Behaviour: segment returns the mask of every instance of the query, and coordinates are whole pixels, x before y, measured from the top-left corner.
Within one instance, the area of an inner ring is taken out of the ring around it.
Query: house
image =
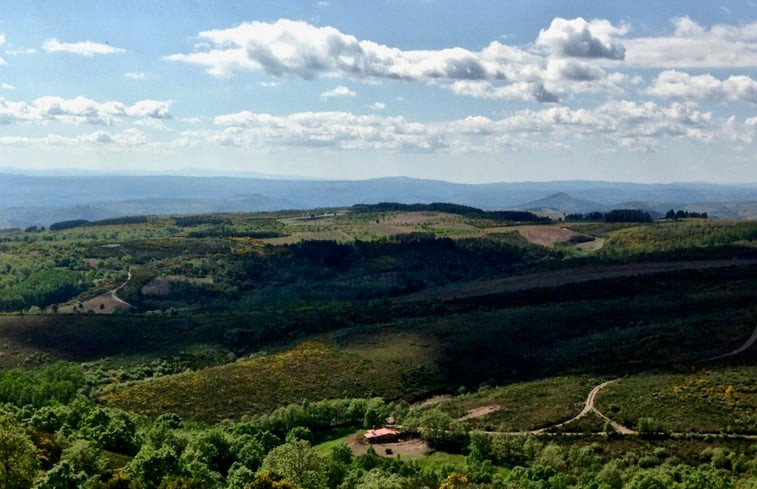
[[[389,443],[398,441],[400,435],[400,431],[396,429],[392,428],[385,428],[371,429],[367,430],[363,437],[370,443]]]

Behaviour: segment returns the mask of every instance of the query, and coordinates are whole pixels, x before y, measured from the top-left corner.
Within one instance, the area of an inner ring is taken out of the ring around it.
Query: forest
[[[225,489],[518,488],[757,488],[757,222],[708,219],[706,215],[680,210],[654,221],[647,213],[627,209],[553,219],[522,211],[489,211],[447,203],[415,205],[386,203],[302,211],[130,217],[95,221],[64,221],[45,228],[0,230],[0,482],[0,489],[43,488]],[[370,433],[385,426],[391,439],[370,443]]]

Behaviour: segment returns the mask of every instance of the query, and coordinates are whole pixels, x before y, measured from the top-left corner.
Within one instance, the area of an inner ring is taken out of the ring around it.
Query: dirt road
[[[107,293],[112,299],[119,303],[128,307],[128,308],[132,308],[133,306],[119,297],[118,298],[117,292],[128,284],[132,276],[132,267],[129,267],[127,274],[127,279],[122,284],[115,288],[111,290]]]

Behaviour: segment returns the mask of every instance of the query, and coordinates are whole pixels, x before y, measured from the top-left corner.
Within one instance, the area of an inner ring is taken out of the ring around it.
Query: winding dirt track
[[[132,276],[132,267],[129,267],[127,274],[127,279],[122,284],[106,293],[115,301],[130,308],[133,308],[133,306],[119,297],[118,298],[117,292],[128,284]]]
[[[603,388],[612,383],[619,381],[621,379],[613,379],[595,386],[588,395],[583,408],[577,415],[568,420],[558,424],[531,431],[532,434],[543,434],[555,429],[560,428],[587,415],[592,411],[611,425],[616,432],[623,435],[637,435],[638,431],[630,429],[611,419],[601,412],[595,407],[595,401],[598,394]],[[757,342],[757,326],[755,326],[753,333],[741,346],[727,353],[714,357],[702,360],[702,362],[713,361],[737,355],[747,350]],[[742,435],[748,439],[757,439],[757,436],[751,435]]]
[[[532,434],[541,434],[553,429],[560,428],[572,422],[576,421],[593,412],[606,421],[619,433],[625,435],[637,434],[639,433],[626,427],[609,418],[595,408],[595,399],[600,390],[606,386],[619,380],[620,379],[613,379],[598,385],[593,388],[588,395],[583,408],[577,415],[570,419],[561,423],[536,430],[531,431]]]

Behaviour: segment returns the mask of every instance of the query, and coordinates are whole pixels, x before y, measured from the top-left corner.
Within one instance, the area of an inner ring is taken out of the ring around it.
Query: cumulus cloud
[[[138,101],[130,107],[126,107],[126,114],[132,116],[153,118],[154,119],[168,119],[172,117],[170,113],[170,107],[173,102],[171,101],[162,101],[145,99],[147,100]]]
[[[553,19],[549,28],[540,31],[536,44],[545,47],[552,53],[559,56],[586,58],[605,58],[617,60],[624,59],[625,49],[617,37],[627,34],[629,29],[627,25],[615,26],[606,20],[597,19],[588,21],[580,17],[571,20],[557,17]]]
[[[496,40],[478,51],[455,47],[432,50],[404,50],[368,40],[360,40],[331,26],[319,27],[306,22],[281,19],[275,22],[246,22],[235,27],[201,32],[194,52],[169,55],[168,60],[204,66],[209,74],[219,77],[228,77],[242,71],[261,71],[275,77],[295,77],[305,79],[320,77],[343,78],[371,82],[381,80],[401,80],[425,83],[437,83],[457,94],[507,100],[554,102],[564,93],[586,91],[589,84],[596,83],[602,91],[613,83],[602,82],[607,75],[597,62],[617,62],[623,59],[624,49],[619,39],[630,30],[626,25],[616,26],[605,20],[564,19],[556,18],[547,30],[542,30],[534,46],[524,48],[504,44]]]
[[[521,82],[499,86],[487,81],[456,81],[447,87],[455,94],[487,99],[519,101],[552,102],[557,102],[558,98],[557,94],[548,91],[541,82]]]
[[[355,97],[356,93],[347,87],[341,85],[330,90],[322,92],[320,95],[321,98],[326,99],[336,97]]]
[[[147,75],[145,73],[141,72],[128,72],[124,74],[125,78],[133,80],[145,80],[147,79]]]
[[[434,79],[505,79],[517,70],[519,65],[529,62],[538,62],[538,57],[518,48],[505,46],[495,41],[483,50],[476,52],[461,48],[452,48],[437,50],[403,50],[345,34],[333,27],[318,27],[305,22],[281,19],[273,23],[247,22],[232,28],[200,32],[199,36],[207,45],[208,49],[187,54],[173,54],[166,59],[205,66],[210,74],[217,76],[228,76],[237,71],[262,71],[277,77],[290,76],[311,79],[320,76],[337,76],[367,79],[429,80]]]
[[[41,47],[46,52],[52,53],[61,52],[91,57],[95,55],[123,53],[124,49],[111,46],[107,43],[99,43],[91,41],[72,42],[72,43],[61,42],[54,38],[46,40]]]
[[[132,148],[145,145],[147,144],[147,138],[140,130],[131,128],[120,132],[111,132],[100,130],[72,137],[55,134],[50,134],[40,137],[10,136],[0,137],[0,145],[5,146],[22,146],[29,147],[52,146],[67,146],[86,149],[88,146],[92,148],[105,147]]]
[[[461,119],[436,122],[418,122],[399,116],[388,116],[376,113],[364,115],[347,112],[304,112],[282,115],[244,111],[216,116],[212,128],[186,131],[167,141],[150,142],[145,134],[135,127],[118,132],[106,128],[74,137],[53,135],[42,138],[27,138],[15,136],[0,137],[0,144],[29,145],[88,145],[92,148],[146,147],[162,151],[185,149],[230,148],[242,151],[265,152],[303,147],[340,150],[430,152],[453,154],[472,152],[491,153],[514,150],[537,150],[546,149],[569,151],[577,141],[591,141],[596,144],[606,143],[632,151],[649,151],[673,141],[690,141],[706,144],[715,141],[752,142],[757,135],[757,116],[740,122],[734,116],[724,121],[690,103],[676,102],[666,105],[617,99],[590,109],[553,106],[538,110],[523,110],[498,119],[482,116],[472,116]],[[0,124],[3,120],[3,106],[8,103],[0,98]]]
[[[1,87],[4,89],[8,90],[12,90],[15,89],[15,86],[9,83],[2,83],[0,86]]]
[[[369,106],[372,110],[381,111],[382,111],[386,109],[386,104],[382,102],[374,102]]]
[[[688,17],[680,17],[672,20],[674,28],[672,35],[656,37],[643,37],[625,40],[627,62],[634,65],[642,66],[675,68],[698,67],[757,67],[757,21],[740,26],[724,25],[715,25],[709,28],[703,26]]]
[[[0,124],[8,124],[18,122],[30,122],[43,123],[49,121],[56,121],[68,123],[86,123],[100,125],[112,125],[127,117],[166,119],[171,117],[169,110],[172,102],[168,101],[142,100],[130,106],[118,101],[98,102],[81,96],[70,99],[66,99],[55,96],[45,96],[35,99],[30,103],[9,101],[0,96]]]
[[[660,73],[655,79],[647,90],[649,94],[664,98],[690,100],[698,100],[707,99],[719,101],[744,102],[757,103],[757,81],[747,76],[731,76],[724,80],[719,79],[710,74],[694,75],[674,70],[668,70]]]
[[[704,142],[726,138],[727,131],[722,122],[714,120],[711,113],[702,111],[693,104],[674,102],[666,107],[653,102],[609,101],[593,109],[573,109],[563,106],[555,106],[541,110],[525,110],[500,119],[477,116],[445,122],[421,123],[394,116],[358,115],[346,112],[307,112],[282,116],[246,111],[218,116],[213,121],[220,130],[191,133],[196,140],[211,144],[261,150],[282,147],[308,146],[344,149],[438,151],[450,153],[472,151],[492,152],[517,147],[568,147],[577,140],[590,139],[609,142],[633,150],[645,151],[674,138]]]

